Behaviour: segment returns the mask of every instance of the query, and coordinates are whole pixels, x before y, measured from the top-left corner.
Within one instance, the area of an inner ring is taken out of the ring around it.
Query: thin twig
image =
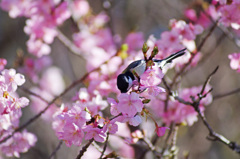
[[[162,149],[161,153],[162,157],[164,153],[167,148],[169,140],[173,132],[175,125],[175,123],[171,122],[170,129],[170,131],[168,131],[168,134],[165,140],[164,145]]]
[[[109,133],[108,131],[105,143],[101,154],[100,159],[102,159],[103,156],[106,150],[109,137]]]
[[[228,92],[215,95],[213,97],[214,100],[217,99],[231,95],[236,94],[234,93],[239,93],[240,92],[240,88],[235,89],[233,90]]]
[[[48,159],[52,159],[56,154],[57,152],[60,148],[63,143],[63,140],[61,140],[58,144],[56,148],[54,150],[50,155],[48,158]]]
[[[100,152],[101,154],[102,150],[98,144],[94,141],[92,143],[92,147],[93,145],[95,149],[96,147],[96,150]]]
[[[93,138],[90,140],[89,141],[80,151],[77,157],[76,158],[76,159],[80,159],[84,154],[87,150],[87,149],[91,144],[94,140]]]
[[[178,150],[176,145],[177,139],[178,129],[179,127],[175,125],[173,132],[173,135],[170,146],[170,154],[171,158],[175,159],[174,158],[176,157]]]
[[[202,89],[200,93],[202,95],[203,95],[206,85],[208,84],[211,78],[217,71],[219,67],[220,66],[217,66],[212,73],[210,73],[203,85]]]
[[[83,54],[84,55],[80,49],[73,43],[59,30],[57,30],[58,32],[57,37],[70,51],[72,53],[77,56],[81,58],[83,58]]]
[[[38,94],[35,93],[24,87],[20,87],[18,88],[25,92],[29,94],[38,98],[47,104],[50,102],[48,101]]]

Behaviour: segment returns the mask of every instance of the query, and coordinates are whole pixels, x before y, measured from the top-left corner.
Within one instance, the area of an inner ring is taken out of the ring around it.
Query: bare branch
[[[240,92],[240,88],[236,88],[238,89],[235,89],[231,91],[224,93],[218,94],[213,96],[213,99],[217,99],[231,95],[236,94],[234,93],[239,93]]]
[[[201,91],[200,94],[203,95],[203,93],[207,84],[208,84],[211,78],[217,71],[219,67],[218,65],[213,72],[209,74],[209,75],[204,83]]]
[[[109,132],[108,131],[105,143],[101,154],[100,159],[102,159],[103,156],[106,150],[109,136]]]
[[[48,101],[39,95],[35,93],[24,87],[19,87],[21,90],[29,94],[38,98],[47,104],[50,102]]]
[[[83,58],[83,55],[81,50],[73,43],[59,30],[56,31],[58,31],[57,38],[68,48],[70,52],[77,56],[81,58]]]
[[[77,157],[76,158],[76,159],[80,159],[84,154],[87,150],[87,149],[91,144],[94,140],[93,138],[90,140],[89,141],[80,151]]]
[[[48,159],[52,159],[56,154],[57,152],[60,148],[63,142],[63,141],[62,139],[54,150],[50,155],[48,158]]]

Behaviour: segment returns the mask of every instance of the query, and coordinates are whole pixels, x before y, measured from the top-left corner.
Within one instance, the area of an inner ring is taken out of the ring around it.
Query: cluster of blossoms
[[[92,138],[99,142],[103,142],[106,135],[105,133],[108,129],[110,133],[116,133],[117,129],[113,122],[110,121],[101,117],[102,113],[101,111],[107,107],[107,102],[101,99],[101,95],[96,91],[94,95],[90,95],[85,88],[81,88],[76,97],[74,97],[75,102],[73,104],[69,104],[69,106],[62,105],[59,109],[54,115],[53,129],[55,130],[57,135],[60,139],[64,140],[67,146],[75,145],[80,146],[82,139],[89,140]]]
[[[166,99],[166,94],[161,94],[156,98],[151,98],[151,100],[148,106],[148,108],[152,110],[153,114],[158,118],[162,119],[163,123],[165,123],[168,125],[172,123],[173,122],[178,124],[182,124],[190,126],[195,122],[196,122],[198,118],[197,119],[198,114],[197,113],[192,106],[186,105],[176,100],[170,100],[169,99],[167,108],[166,110],[164,102]],[[202,86],[198,86],[198,87],[185,88],[181,90],[178,91],[179,97],[185,101],[187,101],[192,102],[192,98],[197,99],[198,98],[198,94],[201,92]],[[212,96],[209,92],[206,97],[201,100],[199,106],[200,111],[203,112],[204,110],[204,106],[205,106],[209,105],[212,101]],[[210,89],[209,85],[208,84],[203,94],[207,93]],[[151,106],[154,105],[154,107]]]
[[[230,66],[233,70],[237,70],[237,72],[240,72],[240,53],[232,53],[234,54],[230,54],[228,57],[231,61],[230,62]]]
[[[19,1],[13,0],[2,0],[0,4],[1,8],[9,12],[10,17],[14,18],[19,17],[24,17],[28,18],[26,22],[26,25],[24,29],[25,33],[29,35],[29,39],[27,43],[28,49],[29,52],[39,57],[49,54],[51,50],[50,45],[53,41],[57,34],[57,26],[62,24],[64,21],[70,17],[71,13],[68,9],[68,3],[65,1],[61,2],[61,0],[38,0],[40,1],[30,0]]]
[[[25,77],[21,74],[15,72],[17,71],[13,69],[6,70],[8,69],[5,69],[1,71],[0,80],[0,95],[1,93],[0,102],[0,135],[1,133],[0,139],[2,140],[7,136],[13,132],[19,125],[19,120],[22,115],[22,113],[21,108],[25,107],[29,104],[29,100],[25,97],[18,97],[18,95],[16,92],[17,88],[22,85],[25,81]],[[7,156],[14,156],[19,157],[19,153],[26,152],[30,147],[34,146],[37,139],[34,135],[26,131],[15,133],[13,137],[3,144],[0,145],[0,148],[1,152]]]
[[[131,61],[143,59],[140,50],[144,41],[144,35],[141,33],[131,33],[124,39],[113,36],[111,30],[105,26],[110,18],[102,12],[96,16],[87,13],[91,12],[88,2],[84,0],[67,1],[53,0],[25,0],[21,1],[11,0],[2,0],[0,4],[1,8],[8,11],[10,16],[14,18],[23,16],[28,18],[24,30],[30,38],[27,44],[29,52],[39,57],[38,59],[26,58],[24,61],[24,66],[18,70],[25,74],[35,84],[40,88],[31,88],[31,91],[41,95],[44,99],[51,101],[56,96],[63,92],[65,88],[61,72],[57,68],[53,67],[47,68],[51,65],[51,61],[45,55],[51,53],[50,45],[58,34],[57,27],[71,16],[77,22],[80,31],[73,34],[73,40],[75,44],[81,52],[81,56],[85,58],[86,62],[86,70],[91,71],[99,67],[99,69],[90,73],[88,77],[84,82],[87,88],[81,88],[75,97],[73,98],[74,102],[69,104],[63,104],[59,109],[54,103],[45,113],[43,117],[48,121],[53,118],[52,126],[56,133],[57,137],[65,142],[67,146],[75,145],[80,146],[83,140],[88,140],[93,139],[99,142],[104,142],[107,133],[114,134],[118,131],[119,123],[128,123],[129,125],[138,126],[142,121],[140,114],[147,113],[146,109],[151,109],[156,117],[159,117],[164,124],[169,125],[173,122],[180,124],[185,123],[191,126],[197,119],[197,114],[194,109],[175,100],[169,100],[167,109],[164,103],[166,97],[165,90],[159,86],[166,71],[154,66],[150,66],[146,70],[140,77],[140,84],[136,80],[133,88],[130,93],[120,93],[116,86],[116,81],[117,75],[128,66]],[[174,19],[170,21],[170,31],[166,31],[162,32],[159,39],[152,36],[147,40],[147,45],[150,47],[147,53],[149,55],[156,45],[160,50],[154,58],[162,59],[186,47],[190,51],[197,54],[191,64],[192,66],[196,65],[201,55],[197,50],[195,42],[196,36],[203,32],[204,22],[195,16],[192,9],[185,13],[194,23],[187,23],[182,20],[178,21]],[[7,70],[3,70],[6,65],[6,60],[0,58],[0,69],[3,73],[0,77],[0,89],[1,95],[0,115],[1,125],[0,133],[1,139],[15,130],[18,126],[21,115],[21,108],[29,105],[29,100],[24,97],[19,98],[16,93],[17,87],[21,85],[25,82],[24,76],[16,73],[13,69]],[[19,153],[25,152],[36,143],[36,137],[32,134],[24,131],[21,133],[15,133],[13,137],[0,146],[1,152],[9,156],[14,156],[19,157]],[[232,5],[239,5],[236,0],[229,5],[222,1],[218,12],[222,14],[221,22],[227,26],[240,23],[229,15]],[[197,94],[201,91],[201,86],[197,87],[187,88],[178,91],[179,97],[187,101],[191,101],[190,96],[197,98]],[[46,103],[35,97],[31,97],[32,105],[32,110],[37,113],[45,108]],[[190,59],[191,55],[189,52],[174,61],[177,69]],[[211,103],[212,98],[209,93],[200,103],[199,107],[201,111],[204,111],[204,106]],[[233,54],[228,57],[232,60],[231,66],[238,70],[239,63],[238,54]],[[155,120],[155,130],[158,136],[163,136],[167,128],[159,126]],[[110,103],[110,112],[113,118],[104,117],[103,111]],[[217,10],[213,8],[209,7],[209,12],[216,20],[217,14]],[[117,100],[109,97],[110,93],[115,93],[117,96]],[[124,43],[120,49],[115,45],[119,43]],[[234,12],[239,12],[236,6]],[[207,18],[202,14],[202,19]],[[43,73],[41,77],[37,74]],[[136,134],[137,138],[141,138]],[[107,101],[102,99],[107,98]]]
[[[226,0],[213,0],[210,5],[209,3],[208,5],[209,6],[199,13],[197,13],[197,11],[192,8],[188,8],[185,12],[185,16],[194,23],[202,26],[205,28],[209,27],[212,24],[211,19],[215,20],[219,19],[219,23],[226,27],[231,27],[235,33],[234,36],[235,36],[239,37],[240,21],[240,8],[239,10],[240,5],[240,1],[238,0],[234,0],[230,1]],[[230,55],[227,57],[231,60],[230,65],[230,67],[235,70],[239,70],[240,65],[239,61],[239,57],[238,53],[234,53]]]

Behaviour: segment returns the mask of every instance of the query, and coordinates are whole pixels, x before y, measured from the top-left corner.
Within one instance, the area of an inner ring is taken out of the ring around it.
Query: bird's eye
[[[119,76],[118,74],[117,81],[117,85],[118,89],[122,92],[120,93],[126,93],[128,90],[129,85],[129,81],[126,75],[124,74],[120,74]]]

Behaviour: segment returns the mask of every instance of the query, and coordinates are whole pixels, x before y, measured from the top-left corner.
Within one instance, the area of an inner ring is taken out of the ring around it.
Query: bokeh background
[[[168,26],[169,20],[173,18],[178,19],[184,19],[184,10],[194,4],[202,1],[200,0],[145,0],[112,0],[112,6],[110,13],[112,20],[113,31],[118,34],[123,38],[131,31],[139,31],[143,32],[146,39],[152,34],[159,38],[162,31],[168,30]],[[198,66],[187,73],[181,81],[183,87],[187,87],[197,86],[203,84],[208,75],[219,65],[219,69],[212,79],[210,83],[213,88],[213,96],[233,90],[240,87],[240,74],[230,68],[228,54],[235,52],[240,52],[240,47],[236,45],[234,41],[230,39],[218,28],[216,28],[205,44],[202,50],[202,54],[209,54],[204,61],[200,62]],[[191,159],[238,159],[240,156],[221,143],[208,141],[206,138],[208,131],[201,121],[197,121],[193,126],[189,127],[180,126],[177,143],[179,150],[178,158],[184,158],[182,153],[189,152]],[[214,100],[210,105],[206,107],[205,113],[208,121],[215,131],[225,136],[230,140],[240,143],[240,93],[236,93],[232,95]],[[16,52],[20,49],[27,53],[25,42],[28,38],[23,31],[25,20],[24,18],[11,19],[6,12],[0,10],[0,57],[8,59],[8,63],[7,67],[13,67],[15,58],[17,57]],[[70,53],[66,47],[56,38],[52,46],[52,50],[51,55],[54,59],[53,64],[63,70],[67,86],[71,83],[68,82],[77,79],[85,73],[85,64],[82,59]],[[35,123],[29,125],[27,129],[37,135],[38,139],[37,145],[27,153],[21,155],[21,159],[28,159],[32,158],[36,159],[45,158],[50,154],[59,142],[51,128],[51,124],[39,118]],[[56,159],[66,159],[75,158],[80,148],[72,146],[70,149],[63,145],[57,154]],[[89,1],[95,13],[102,12],[102,1],[90,0]],[[68,21],[60,28],[66,35],[70,37],[73,30],[69,29],[72,22]],[[25,122],[33,115],[29,107],[26,107],[21,122]],[[78,88],[69,92],[65,99],[66,101]],[[199,42],[204,36],[200,36],[197,40]],[[169,78],[172,76],[169,73]]]

